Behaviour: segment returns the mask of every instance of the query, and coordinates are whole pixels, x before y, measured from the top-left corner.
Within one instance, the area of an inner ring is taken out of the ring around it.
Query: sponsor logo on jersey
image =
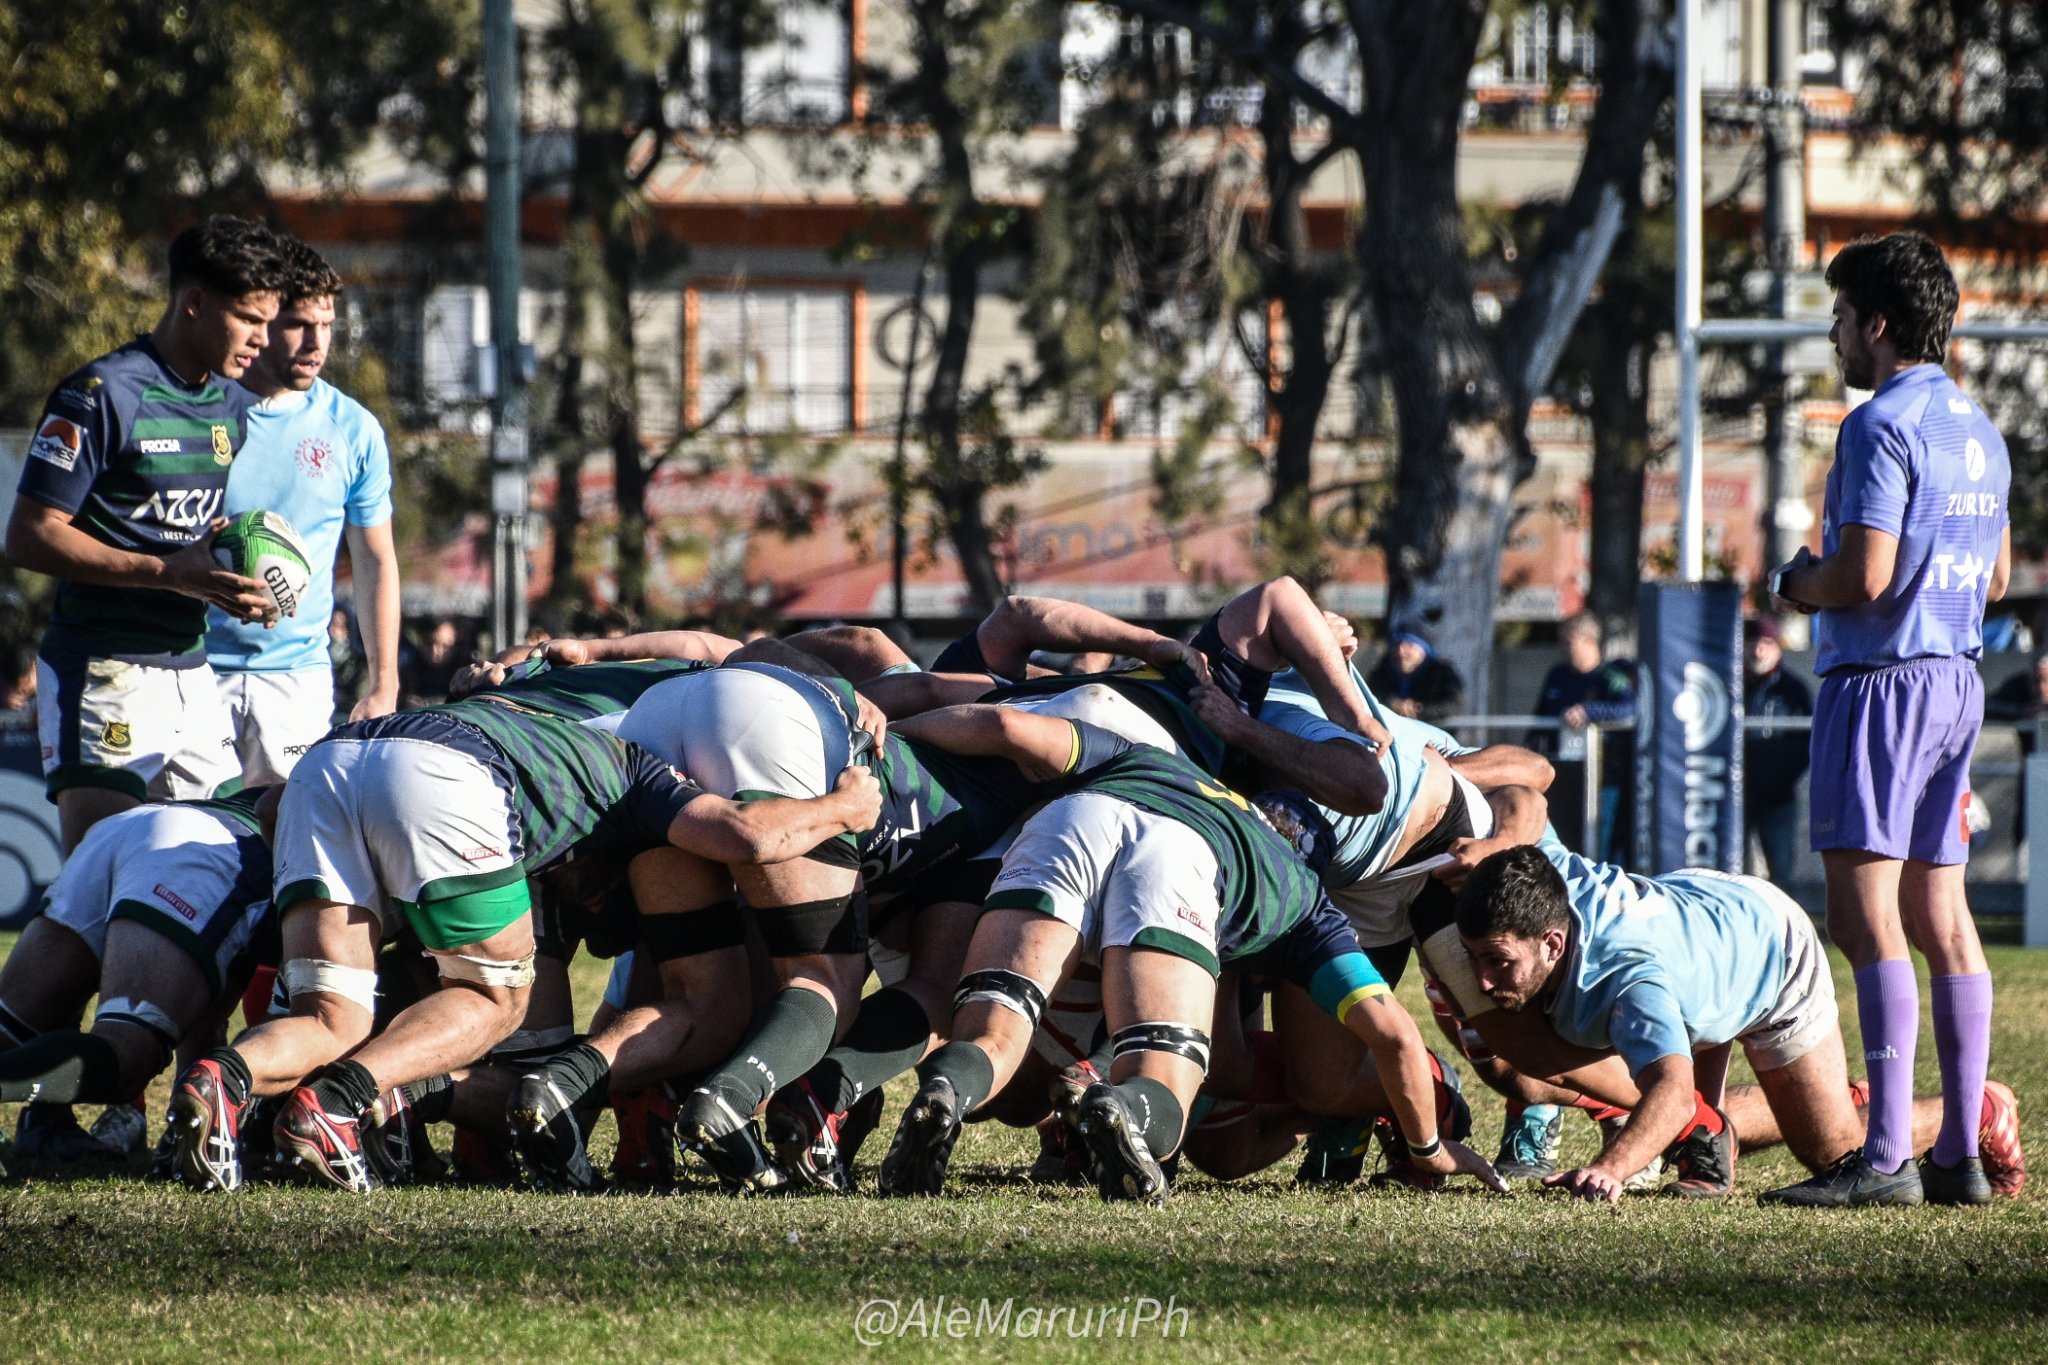
[[[182,898],[161,883],[153,886],[153,894],[176,910],[187,920],[196,922],[200,913]]]
[[[228,427],[224,424],[211,424],[211,436],[214,459],[217,464],[226,465],[232,461],[233,454]]]
[[[28,453],[31,458],[40,459],[68,472],[74,469],[83,441],[82,434],[76,424],[59,417],[51,416],[46,418],[30,445]]]
[[[206,525],[218,513],[224,497],[224,489],[187,488],[183,489],[158,489],[131,515],[133,520],[153,519],[164,526],[190,528]]]
[[[298,444],[295,454],[296,462],[303,473],[310,478],[324,478],[333,459],[333,448],[324,441],[316,438],[307,438]]]
[[[140,452],[144,454],[167,454],[180,452],[182,446],[180,440],[168,438],[154,438],[139,441],[137,445]]]
[[[1972,412],[1972,408],[1969,402],[1963,399],[1952,397],[1947,400],[1947,407],[1949,412],[1954,415],[1965,416]]]
[[[132,737],[129,724],[125,722],[109,722],[104,725],[100,740],[101,747],[114,752],[125,752],[131,747]]]
[[[1973,552],[1960,555],[1945,553],[1932,556],[1924,583],[1925,588],[1975,593],[1986,581],[1992,564]]]
[[[53,403],[64,403],[82,412],[91,412],[97,410],[98,400],[97,390],[104,384],[100,378],[92,377],[84,380],[79,384],[60,388],[54,396]]]
[[[1976,438],[1969,438],[1965,448],[1965,475],[1973,482],[1981,480],[1986,472],[1987,462],[1987,454],[1983,445]]]

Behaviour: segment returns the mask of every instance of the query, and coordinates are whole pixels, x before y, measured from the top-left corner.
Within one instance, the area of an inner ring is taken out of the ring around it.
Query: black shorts
[[[1220,634],[1219,613],[1206,620],[1189,644],[1208,661],[1212,682],[1229,696],[1246,715],[1256,718],[1260,713],[1274,673],[1254,667],[1225,644]]]

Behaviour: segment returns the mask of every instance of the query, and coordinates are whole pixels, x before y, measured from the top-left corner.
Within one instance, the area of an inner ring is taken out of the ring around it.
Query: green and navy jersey
[[[213,376],[191,385],[168,366],[146,336],[94,361],[62,382],[49,399],[24,462],[18,493],[72,516],[72,524],[95,540],[124,551],[164,557],[204,537],[213,518],[221,513],[230,467],[244,443],[251,397],[241,386]],[[180,655],[202,649],[208,605],[198,598],[163,589],[100,586],[65,581],[59,585],[45,647],[98,656]]]
[[[569,720],[587,722],[624,714],[648,689],[670,678],[712,667],[708,662],[689,660],[653,659],[557,666],[537,658],[507,667],[505,681],[477,689],[469,695],[496,695],[517,700],[521,705]]]
[[[1080,675],[1057,675],[1001,684],[976,700],[987,704],[1058,695],[1091,684],[1105,685],[1133,703],[1165,727],[1199,767],[1212,774],[1221,772],[1226,748],[1212,730],[1196,716],[1187,700],[1197,682],[1184,664],[1164,671],[1148,666],[1130,667],[1103,673]]]
[[[869,764],[881,787],[882,810],[875,826],[858,839],[864,885],[871,896],[891,896],[909,889],[918,878],[933,870],[984,850],[1032,805],[1052,794],[1046,786],[1026,782],[1013,764],[1000,760],[960,756],[935,746],[900,736],[892,730],[885,734],[882,755]]]
[[[1181,758],[1147,746],[1131,746],[1112,759],[1086,769],[1080,789],[1108,795],[1179,822],[1194,830],[1212,850],[1218,863],[1218,897],[1222,919],[1216,934],[1220,961],[1225,965],[1266,951],[1328,903],[1318,878],[1245,798]]]
[[[425,717],[444,726],[451,718],[480,732],[510,773],[509,793],[518,824],[521,864],[531,877],[568,858],[604,858],[622,871],[625,858],[665,843],[671,821],[702,790],[646,751],[570,719],[533,708],[501,695],[486,694],[342,728],[335,735],[371,739],[385,732],[402,732],[408,717]]]
[[[262,832],[256,811],[257,802],[271,789],[267,786],[241,788],[229,795],[183,801],[179,804],[204,810],[216,816],[221,822],[234,828],[238,835],[245,832],[260,836]],[[263,860],[268,863],[267,850]],[[266,871],[265,880],[267,885],[269,875]]]

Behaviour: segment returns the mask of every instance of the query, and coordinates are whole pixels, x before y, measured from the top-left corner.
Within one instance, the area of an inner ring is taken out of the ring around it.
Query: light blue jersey
[[[1396,849],[1422,785],[1425,764],[1424,749],[1435,748],[1446,757],[1471,751],[1445,731],[1425,722],[1405,717],[1383,706],[1353,668],[1351,676],[1371,715],[1389,730],[1393,742],[1379,758],[1388,779],[1388,795],[1379,813],[1356,817],[1320,807],[1335,829],[1338,844],[1322,878],[1333,890],[1357,884],[1385,870]],[[1340,739],[1363,745],[1363,737],[1326,718],[1323,708],[1298,673],[1290,670],[1275,676],[1258,719],[1281,731],[1314,743]]]
[[[302,397],[288,392],[268,399],[250,411],[248,440],[230,475],[223,514],[229,516],[260,508],[277,512],[292,524],[307,546],[312,570],[311,585],[296,614],[269,628],[234,621],[218,608],[210,609],[206,644],[210,664],[217,670],[272,672],[328,666],[328,625],[333,606],[333,568],[346,526],[369,527],[388,521],[392,513],[390,459],[383,428],[364,407],[321,379]]]
[[[1575,1045],[1617,1051],[1635,1074],[1657,1059],[1733,1041],[1767,1018],[1779,1000],[1786,974],[1784,912],[1748,881],[1700,871],[1683,871],[1646,879],[1609,864],[1595,863],[1547,842],[1540,846],[1565,879],[1574,931],[1559,989],[1547,1008],[1558,1036]]]
[[[1893,581],[1876,601],[1860,607],[1822,610],[1816,615],[1817,672],[1824,675],[1846,668],[1877,668],[1925,657],[1981,656],[1984,605],[2006,526],[2011,473],[2006,444],[1984,413],[1933,363],[1901,370],[1843,421],[1826,487],[1823,523],[1823,555],[1837,553],[1843,526],[1857,523],[1899,538]]]

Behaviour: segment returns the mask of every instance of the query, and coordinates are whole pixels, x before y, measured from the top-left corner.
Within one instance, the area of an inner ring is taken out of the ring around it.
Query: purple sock
[[[1978,1155],[1978,1134],[1989,1053],[1993,989],[1989,972],[1965,975],[1934,976],[1931,980],[1933,1026],[1942,1081],[1943,1121],[1933,1152],[1935,1163],[1947,1167]]]
[[[1864,1045],[1870,1095],[1865,1155],[1876,1169],[1891,1173],[1912,1156],[1912,1114],[1914,1069],[1919,1013],[1917,982],[1910,960],[1882,960],[1855,972],[1859,1018]]]

